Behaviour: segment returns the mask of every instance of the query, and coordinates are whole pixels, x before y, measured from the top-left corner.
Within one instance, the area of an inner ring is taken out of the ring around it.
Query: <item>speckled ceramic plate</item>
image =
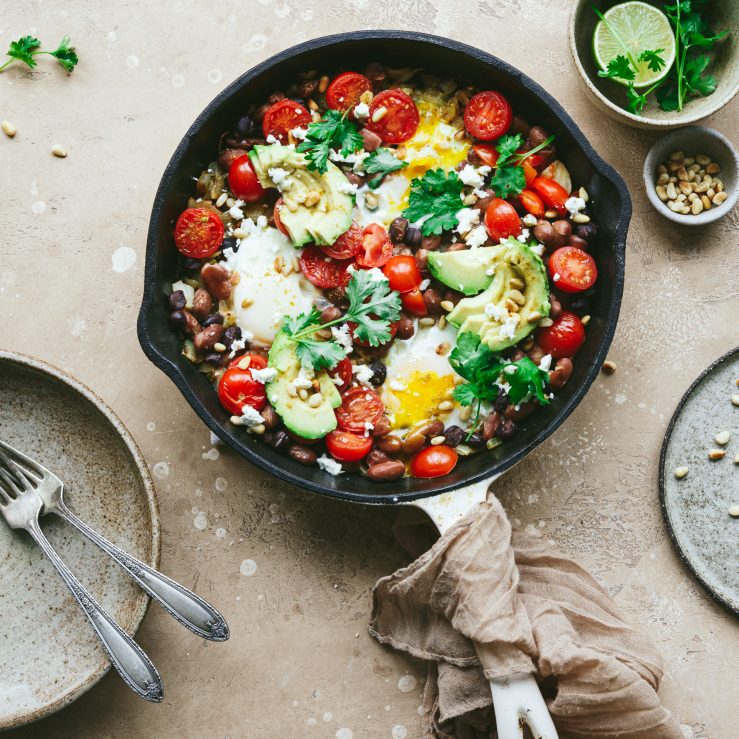
[[[739,346],[717,360],[698,377],[681,400],[669,424],[660,459],[660,489],[661,505],[667,526],[680,557],[713,598],[735,614],[739,614],[739,521],[728,514],[728,507],[739,502],[739,465],[734,464],[735,455],[739,452],[739,408],[731,404],[731,396],[739,392],[736,382],[739,377]],[[730,443],[722,447],[713,438],[721,431],[731,431]],[[709,449],[723,448],[727,455],[717,462],[708,458]],[[673,472],[680,466],[687,466],[689,471],[686,477],[678,480]]]
[[[146,466],[133,439],[113,412],[88,389],[50,365],[21,355],[0,351],[0,437],[56,472],[65,481],[65,497],[71,508],[103,535],[138,558],[157,568],[160,554],[160,529],[155,492]],[[109,668],[109,662],[83,614],[55,570],[25,532],[11,530],[0,519],[0,730],[20,725],[64,707],[97,682]],[[63,559],[95,597],[129,634],[135,633],[146,612],[149,599],[117,565],[70,526],[53,516],[42,519],[42,528]]]

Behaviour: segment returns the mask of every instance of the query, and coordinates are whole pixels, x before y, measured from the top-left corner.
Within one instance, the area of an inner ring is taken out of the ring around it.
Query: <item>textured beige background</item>
[[[215,737],[418,737],[423,668],[380,648],[366,634],[372,583],[405,561],[390,532],[394,514],[311,497],[269,478],[229,452],[211,448],[208,431],[162,373],[146,360],[136,340],[135,321],[141,291],[146,227],[154,192],[167,159],[189,124],[215,94],[247,68],[278,50],[322,33],[370,27],[404,27],[446,35],[492,51],[526,72],[558,97],[603,156],[623,172],[634,198],[624,306],[612,353],[619,372],[597,380],[584,403],[560,431],[496,485],[496,490],[517,526],[535,528],[577,557],[602,579],[624,611],[659,643],[666,661],[662,696],[690,737],[729,739],[736,736],[736,660],[739,649],[738,625],[705,595],[680,565],[667,538],[657,504],[657,456],[667,420],[684,389],[703,367],[736,342],[739,260],[736,211],[720,225],[696,231],[678,229],[656,215],[642,193],[641,164],[653,135],[624,127],[603,116],[584,97],[568,57],[565,0],[475,0],[466,4],[420,0],[251,0],[247,2],[6,2],[0,20],[0,44],[31,31],[49,45],[68,32],[77,44],[82,63],[69,79],[48,60],[32,75],[16,69],[0,76],[0,118],[12,120],[20,131],[13,142],[0,136],[0,306],[2,347],[30,353],[68,370],[100,394],[126,422],[153,468],[160,497],[163,528],[163,570],[218,604],[234,634],[226,645],[199,642],[153,606],[139,633],[140,642],[159,666],[166,685],[165,704],[151,707],[137,700],[111,675],[73,706],[16,736]],[[737,103],[708,122],[728,135],[736,134]],[[65,161],[49,155],[55,142],[70,150]]]

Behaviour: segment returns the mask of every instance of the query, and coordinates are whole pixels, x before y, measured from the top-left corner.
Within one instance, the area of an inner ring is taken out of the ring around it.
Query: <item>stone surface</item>
[[[366,27],[403,27],[446,35],[489,50],[522,69],[558,97],[602,155],[620,170],[633,192],[634,216],[629,237],[625,299],[611,357],[619,366],[613,377],[601,376],[566,425],[495,486],[515,525],[535,528],[588,566],[607,586],[624,612],[651,634],[663,650],[666,672],[661,694],[691,738],[731,739],[739,632],[735,621],[714,604],[680,565],[664,529],[657,501],[657,460],[663,433],[676,402],[695,376],[736,341],[737,287],[737,212],[710,228],[685,230],[664,221],[650,206],[642,190],[641,163],[655,135],[623,127],[595,109],[582,92],[566,48],[566,0],[482,0],[464,7],[440,0],[387,1],[267,0],[244,2],[35,2],[6,6],[0,26],[4,42],[33,30],[48,44],[70,33],[83,61],[69,79],[46,58],[32,74],[14,68],[1,75],[2,115],[19,129],[13,140],[0,136],[3,206],[0,210],[0,306],[3,347],[32,354],[68,370],[109,402],[135,436],[153,470],[161,502],[164,571],[211,599],[227,616],[233,635],[226,645],[200,642],[152,605],[138,636],[165,680],[165,701],[161,706],[143,705],[112,674],[70,708],[15,736],[80,736],[419,737],[423,668],[379,647],[366,635],[371,586],[405,560],[391,533],[393,510],[369,509],[309,496],[273,480],[209,440],[209,432],[162,373],[146,360],[136,341],[135,319],[140,297],[147,221],[159,176],[181,135],[213,95],[246,69],[282,48],[320,34]],[[736,102],[707,122],[731,137],[738,121]],[[51,156],[57,142],[69,151],[66,160]]]

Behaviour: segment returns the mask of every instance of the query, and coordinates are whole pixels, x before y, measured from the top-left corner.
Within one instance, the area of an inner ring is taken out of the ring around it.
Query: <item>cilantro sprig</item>
[[[496,145],[496,149],[499,155],[496,164],[496,168],[490,182],[491,187],[499,197],[504,198],[514,195],[518,195],[526,186],[525,174],[521,163],[528,157],[549,146],[556,136],[552,135],[535,147],[525,152],[518,152],[524,142],[523,137],[519,134],[501,136]]]
[[[458,223],[457,212],[462,209],[462,192],[464,185],[455,171],[446,173],[442,168],[427,170],[422,177],[414,178],[411,183],[408,207],[402,213],[412,224],[424,218],[421,228],[423,235],[439,235],[444,230],[454,229]]]
[[[468,435],[468,439],[477,427],[483,403],[493,403],[500,393],[500,385],[504,382],[508,384],[507,394],[510,402],[516,404],[529,397],[533,397],[543,404],[549,403],[550,399],[544,391],[545,385],[548,381],[548,373],[538,367],[528,356],[513,362],[492,351],[487,345],[482,343],[478,335],[470,332],[464,332],[458,335],[456,345],[449,356],[450,366],[468,382],[455,386],[454,397],[462,406],[470,406],[476,404],[475,416]]]
[[[363,162],[365,173],[377,175],[368,179],[368,184],[371,189],[379,188],[386,174],[388,174],[399,170],[409,165],[405,161],[398,159],[390,149],[380,147],[370,154]]]
[[[49,51],[42,50],[40,40],[32,36],[28,35],[10,42],[7,54],[10,58],[0,66],[0,72],[4,71],[8,66],[15,62],[22,62],[32,69],[38,65],[35,57],[41,55],[50,55],[57,59],[67,72],[71,73],[78,62],[78,57],[69,37],[65,36],[56,49]]]
[[[322,173],[326,172],[330,151],[333,149],[339,151],[345,157],[363,148],[363,139],[355,123],[347,119],[348,110],[343,113],[335,110],[328,110],[322,120],[310,123],[307,129],[306,137],[297,147],[297,152],[305,152],[308,161],[307,168]]]
[[[390,289],[388,279],[369,270],[353,270],[346,291],[349,307],[345,314],[334,320],[326,323],[320,323],[320,313],[315,307],[308,313],[303,313],[293,318],[285,315],[281,329],[297,344],[296,351],[301,364],[310,366],[315,370],[332,368],[348,354],[345,348],[334,340],[321,341],[312,336],[318,330],[345,323],[355,324],[354,333],[355,337],[375,348],[391,339],[390,324],[398,320],[400,316],[401,301],[399,292]]]

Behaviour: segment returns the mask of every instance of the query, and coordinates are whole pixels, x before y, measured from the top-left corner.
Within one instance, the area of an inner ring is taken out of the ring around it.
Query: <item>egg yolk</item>
[[[437,409],[439,404],[450,397],[450,392],[455,386],[455,381],[452,375],[439,375],[433,372],[416,371],[399,381],[403,384],[403,389],[394,389],[390,388],[390,392],[397,398],[397,410],[395,410],[392,426],[396,429],[407,428],[415,424],[438,415]]]

